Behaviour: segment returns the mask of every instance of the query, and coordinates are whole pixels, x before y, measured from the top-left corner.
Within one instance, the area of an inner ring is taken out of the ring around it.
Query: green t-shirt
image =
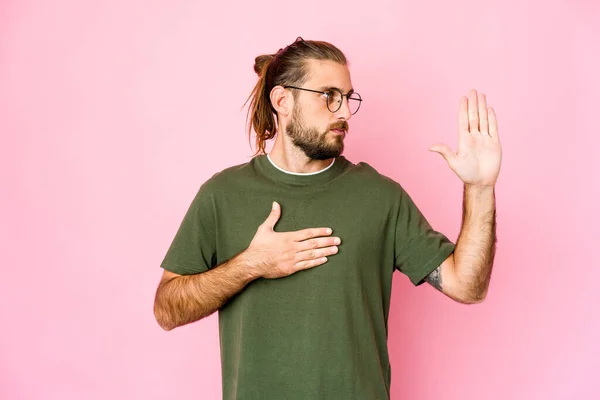
[[[182,275],[202,273],[226,261],[248,247],[258,228],[269,215],[273,200],[281,205],[282,215],[275,227],[276,232],[292,231],[317,227],[330,227],[342,241],[337,254],[330,256],[325,264],[278,279],[257,279],[219,310],[223,399],[264,400],[370,400],[389,399],[391,374],[387,345],[388,319],[393,272],[397,269],[406,274],[414,285],[420,285],[425,277],[453,252],[455,246],[447,237],[433,229],[400,184],[380,174],[366,163],[353,164],[341,155],[326,169],[317,173],[300,175],[285,172],[274,166],[266,155],[253,157],[248,163],[228,168],[214,176],[202,185],[186,214],[161,266],[165,269]]]

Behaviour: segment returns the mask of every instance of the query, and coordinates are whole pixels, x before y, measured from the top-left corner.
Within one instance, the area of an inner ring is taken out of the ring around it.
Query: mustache
[[[347,132],[349,130],[349,126],[347,122],[345,121],[340,121],[342,122],[338,122],[331,125],[330,126],[329,130],[341,129]]]

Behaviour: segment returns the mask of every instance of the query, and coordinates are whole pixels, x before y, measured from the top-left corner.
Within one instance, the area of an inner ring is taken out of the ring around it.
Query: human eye
[[[331,99],[335,96],[335,92],[332,90],[325,90],[323,93],[326,98]]]

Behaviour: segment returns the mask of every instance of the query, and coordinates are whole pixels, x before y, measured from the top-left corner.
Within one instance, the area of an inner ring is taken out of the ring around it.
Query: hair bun
[[[255,58],[254,70],[257,75],[261,76],[263,72],[264,69],[269,65],[271,61],[275,58],[274,55],[261,55]]]

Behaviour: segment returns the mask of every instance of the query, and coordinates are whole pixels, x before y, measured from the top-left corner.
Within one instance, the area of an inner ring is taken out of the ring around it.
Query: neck
[[[278,134],[269,156],[272,162],[280,168],[286,171],[296,173],[312,173],[320,171],[331,165],[334,159],[318,160],[311,159],[300,149],[293,145],[289,139],[285,140],[285,135]]]

